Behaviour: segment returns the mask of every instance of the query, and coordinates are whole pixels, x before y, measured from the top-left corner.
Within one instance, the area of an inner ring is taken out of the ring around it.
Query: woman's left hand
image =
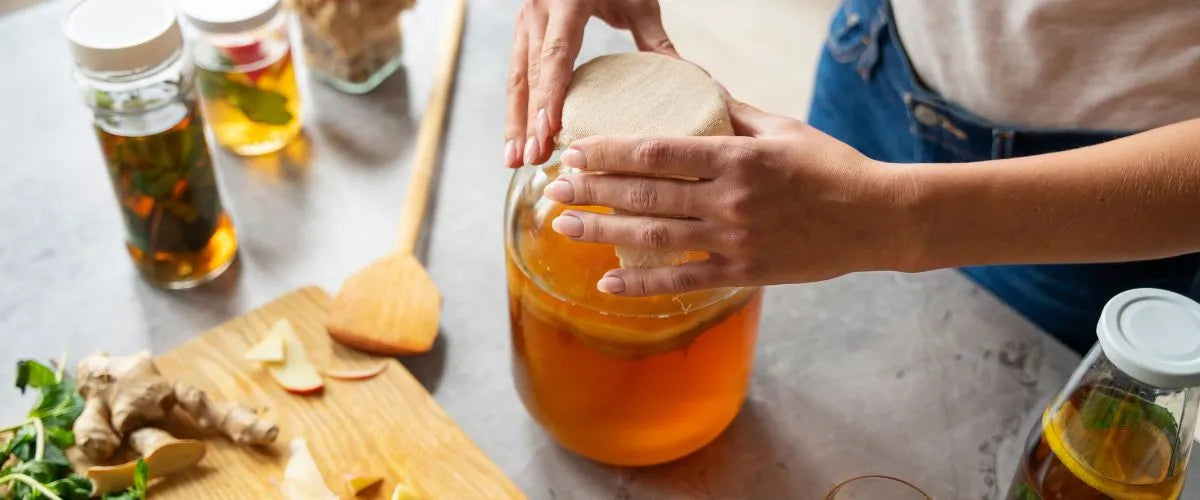
[[[908,268],[910,250],[905,209],[917,193],[902,167],[886,167],[800,121],[767,113],[732,100],[729,108],[738,137],[639,138],[625,137],[592,137],[572,143],[561,157],[562,162],[583,172],[563,175],[544,189],[548,199],[575,206],[600,205],[639,215],[600,214],[569,209],[551,223],[555,231],[578,241],[605,243],[652,250],[703,250],[710,258],[671,267],[611,270],[596,284],[600,291],[627,296],[643,296],[728,286],[744,286],[819,281],[855,271]],[[695,178],[699,181],[669,179],[665,176]]]

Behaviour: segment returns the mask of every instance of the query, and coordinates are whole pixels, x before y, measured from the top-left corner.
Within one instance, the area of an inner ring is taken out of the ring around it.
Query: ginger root
[[[102,461],[110,458],[128,434],[165,418],[175,410],[184,412],[204,431],[221,433],[240,444],[266,444],[274,441],[279,431],[274,424],[258,416],[252,408],[229,402],[214,403],[204,392],[182,383],[173,383],[161,375],[153,363],[149,353],[144,351],[128,356],[111,356],[101,351],[82,359],[77,367],[76,382],[79,392],[85,399],[85,409],[73,426],[77,445],[91,460]]]
[[[185,384],[176,383],[174,393],[178,407],[191,417],[198,427],[206,432],[219,432],[238,444],[247,445],[267,444],[274,441],[278,433],[278,427],[272,422],[260,417],[250,408],[231,402],[213,402],[205,392]]]

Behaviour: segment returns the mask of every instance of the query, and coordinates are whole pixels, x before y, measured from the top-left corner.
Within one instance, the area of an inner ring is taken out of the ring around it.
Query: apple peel
[[[375,366],[366,368],[354,369],[343,368],[341,369],[327,369],[322,372],[327,377],[340,380],[345,380],[358,381],[370,379],[384,372],[388,366],[388,362],[384,361]]]

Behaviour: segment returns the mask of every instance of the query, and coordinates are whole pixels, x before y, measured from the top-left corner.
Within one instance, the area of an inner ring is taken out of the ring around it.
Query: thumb
[[[736,135],[752,137],[765,137],[779,134],[792,120],[786,117],[766,112],[733,97],[723,85],[714,80],[724,100]]]
[[[661,13],[657,2],[653,2],[646,12],[632,18],[630,24],[630,29],[639,50],[653,52],[677,58],[680,57],[674,45],[669,38],[662,23]]]
[[[726,102],[735,133],[740,136],[764,137],[778,134],[789,120],[782,116],[770,114],[742,101],[728,97]]]

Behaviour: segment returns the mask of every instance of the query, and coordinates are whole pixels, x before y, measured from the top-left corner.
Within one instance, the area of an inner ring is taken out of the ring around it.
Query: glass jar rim
[[[651,314],[632,314],[603,309],[566,296],[548,284],[538,274],[531,271],[523,260],[511,233],[515,230],[515,221],[509,220],[517,211],[516,205],[520,200],[520,196],[510,196],[506,209],[505,234],[506,247],[513,256],[514,262],[522,273],[543,291],[558,300],[593,311],[606,316],[625,317],[659,318],[688,313],[720,304],[743,291],[744,287],[725,287],[701,291],[706,295],[706,300],[696,304],[681,305],[680,310],[676,312]],[[509,194],[520,188],[517,184],[523,171],[543,170],[555,166],[558,150],[548,161],[541,165],[529,165],[520,167],[513,172],[508,189]]]

